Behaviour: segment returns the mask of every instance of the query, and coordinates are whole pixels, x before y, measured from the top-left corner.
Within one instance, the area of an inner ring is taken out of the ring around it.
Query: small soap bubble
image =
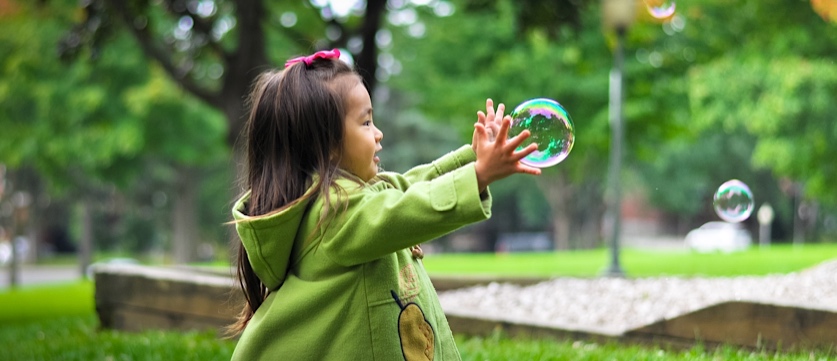
[[[675,12],[676,8],[676,4],[674,1],[666,0],[645,0],[646,7],[648,11],[651,16],[657,19],[667,19],[671,17]]]
[[[544,98],[536,98],[524,102],[517,106],[510,114],[512,122],[508,137],[514,137],[527,128],[530,132],[530,137],[523,143],[519,149],[524,148],[532,143],[538,144],[538,149],[520,161],[521,163],[534,167],[543,168],[555,165],[563,161],[569,154],[573,146],[575,137],[574,130],[574,125],[569,114],[564,107],[555,100]]]
[[[722,184],[715,193],[713,205],[715,210],[719,217],[725,221],[736,223],[746,220],[751,214],[754,208],[754,200],[752,192],[746,184],[738,180],[734,179]]]

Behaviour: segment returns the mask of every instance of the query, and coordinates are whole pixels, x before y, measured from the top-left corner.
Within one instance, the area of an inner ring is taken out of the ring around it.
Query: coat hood
[[[232,211],[235,222],[236,230],[246,251],[250,263],[255,273],[270,291],[279,287],[285,279],[291,259],[291,255],[294,244],[301,227],[307,205],[311,200],[309,199],[296,203],[274,214],[264,217],[249,217],[245,211],[245,204],[250,198],[250,192],[248,192],[235,203]]]

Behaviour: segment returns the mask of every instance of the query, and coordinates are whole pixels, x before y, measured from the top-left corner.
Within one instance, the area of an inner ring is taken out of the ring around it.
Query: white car
[[[685,241],[687,246],[691,249],[698,252],[712,252],[719,251],[728,253],[747,249],[752,244],[752,238],[750,232],[744,228],[740,223],[718,222],[709,222],[689,232],[686,237]]]

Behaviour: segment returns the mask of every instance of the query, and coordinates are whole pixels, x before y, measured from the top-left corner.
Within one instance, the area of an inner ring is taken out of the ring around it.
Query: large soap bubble
[[[523,148],[532,143],[537,143],[538,149],[523,159],[522,163],[533,167],[544,168],[558,164],[567,158],[573,146],[575,137],[574,126],[569,114],[564,107],[555,100],[544,98],[536,98],[524,102],[519,105],[511,112],[512,124],[509,133],[510,138],[519,134],[525,129],[529,129],[531,135],[519,149]]]

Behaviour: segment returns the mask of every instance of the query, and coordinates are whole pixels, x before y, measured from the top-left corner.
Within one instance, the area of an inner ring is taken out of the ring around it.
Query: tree
[[[837,148],[831,140],[837,135],[837,127],[832,120],[837,108],[834,97],[837,92],[837,67],[831,61],[811,60],[789,56],[771,60],[723,58],[695,69],[690,73],[692,106],[697,126],[705,128],[723,128],[732,133],[739,132],[751,135],[756,139],[749,159],[755,167],[769,170],[777,176],[799,183],[802,191],[801,196],[818,204],[837,206],[837,186],[833,181],[837,175],[833,160],[837,157]],[[794,204],[793,213],[797,215],[796,208]]]
[[[637,61],[629,72],[637,75],[629,98],[643,100],[634,103],[632,118],[647,123],[645,133],[662,135],[642,148],[635,148],[637,165],[646,183],[656,186],[650,200],[664,209],[679,213],[685,229],[712,216],[711,195],[719,184],[734,177],[744,180],[754,189],[759,204],[767,200],[780,211],[779,221],[789,228],[795,213],[790,194],[781,190],[781,178],[820,183],[828,171],[817,161],[824,161],[824,150],[806,149],[802,131],[828,135],[832,126],[817,120],[823,110],[822,96],[828,97],[833,71],[824,60],[835,56],[836,27],[823,21],[809,7],[781,1],[769,1],[745,4],[725,1],[708,1],[697,4],[678,4],[678,18],[663,25],[664,37],[651,36],[648,32],[661,30],[642,27],[634,31]],[[793,171],[780,164],[779,154],[793,156]],[[783,142],[800,141],[794,149],[779,146]],[[829,192],[815,191],[812,196],[830,198]],[[744,43],[738,34],[749,33]],[[635,124],[628,129],[642,129],[642,124]],[[778,111],[789,105],[798,109]],[[782,135],[771,133],[781,128]]]
[[[409,95],[414,105],[435,122],[452,124],[460,133],[460,139],[469,139],[476,110],[482,109],[486,97],[505,103],[509,111],[526,99],[544,97],[556,99],[566,107],[575,121],[577,141],[569,157],[561,164],[545,171],[538,179],[538,186],[496,186],[491,189],[512,194],[494,194],[497,199],[546,199],[553,217],[545,227],[552,228],[556,248],[593,247],[600,241],[599,224],[602,212],[601,201],[607,150],[607,74],[610,58],[597,18],[596,6],[573,6],[578,16],[551,23],[528,22],[532,15],[525,3],[507,1],[470,2],[461,0],[452,16],[438,17],[431,13],[423,14],[420,23],[426,24],[424,33],[414,31],[415,25],[393,30],[394,42],[400,45],[391,52],[401,63],[402,73],[391,81],[391,86]],[[514,216],[503,212],[519,209],[541,210],[537,203],[522,201],[515,206],[495,206],[495,222]],[[534,224],[541,211],[528,212]],[[510,185],[520,181],[514,178],[502,182]],[[475,2],[486,6],[472,6]]]
[[[90,39],[86,42],[65,42],[68,55],[88,46],[95,50],[108,45],[106,33],[116,30],[125,30],[134,38],[146,56],[161,66],[172,80],[188,92],[225,114],[228,124],[228,144],[234,146],[243,126],[243,98],[257,75],[266,68],[277,66],[292,55],[308,52],[313,48],[347,47],[349,42],[357,37],[361,41],[356,52],[357,66],[370,88],[374,88],[377,53],[374,40],[384,11],[385,0],[366,1],[365,11],[358,17],[358,11],[343,13],[336,11],[332,2],[325,2],[318,6],[305,2],[282,2],[211,0],[198,1],[170,0],[152,2],[147,0],[120,1],[112,0],[92,0],[81,3],[85,18],[68,34],[67,38]]]
[[[224,122],[217,115],[167,82],[158,67],[148,67],[128,38],[113,35],[109,47],[79,55],[92,56],[93,61],[62,63],[56,53],[56,46],[71,23],[75,4],[56,3],[49,6],[38,4],[21,4],[12,12],[4,14],[0,44],[4,53],[0,56],[3,72],[0,96],[6,105],[0,112],[0,121],[7,141],[0,143],[0,160],[13,168],[28,168],[37,172],[49,187],[51,194],[70,204],[78,201],[87,208],[114,195],[113,189],[127,190],[144,181],[170,182],[148,170],[162,165],[174,170],[216,163],[224,157]],[[54,217],[53,222],[69,222],[66,218]],[[175,205],[181,200],[189,197],[175,197]],[[137,234],[122,234],[129,239]],[[81,234],[94,234],[89,229]]]
[[[63,56],[72,57],[87,48],[94,57],[102,49],[112,46],[110,34],[125,31],[133,37],[146,57],[160,66],[172,81],[186,91],[222,113],[227,123],[226,137],[228,146],[233,149],[234,164],[244,164],[238,139],[245,117],[243,100],[256,76],[266,68],[274,67],[292,55],[310,52],[311,48],[347,47],[355,52],[356,64],[368,87],[373,90],[376,84],[377,54],[375,39],[385,8],[386,0],[366,0],[365,12],[355,4],[351,9],[337,8],[340,2],[321,2],[316,5],[306,2],[265,2],[261,0],[209,0],[195,1],[177,0],[153,1],[91,0],[80,3],[84,17],[66,36],[61,47]],[[178,167],[179,197],[175,197],[176,209],[174,223],[176,260],[182,263],[192,260],[197,234],[197,223],[194,218],[196,189],[200,189],[199,180],[191,166]],[[195,119],[179,119],[184,123]]]

